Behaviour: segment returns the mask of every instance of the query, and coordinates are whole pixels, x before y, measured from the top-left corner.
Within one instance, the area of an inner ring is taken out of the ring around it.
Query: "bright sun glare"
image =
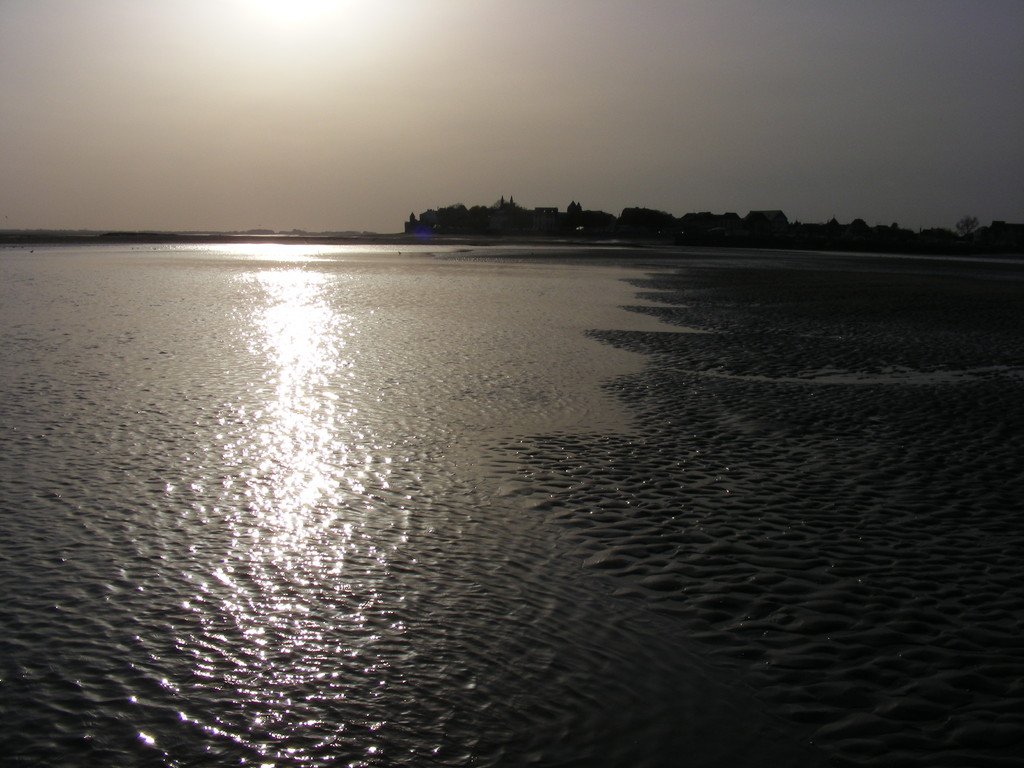
[[[389,20],[394,18],[397,0],[223,0],[232,13],[224,19],[229,25],[238,27],[244,32],[238,37],[245,53],[259,57],[252,62],[254,67],[263,65],[268,57],[281,56],[281,49],[270,50],[266,47],[268,43],[292,43],[310,47],[307,53],[314,54],[323,51],[316,45],[325,43],[343,46],[347,55],[363,50],[375,51],[384,36],[393,33]],[[307,66],[312,57],[304,55],[286,64],[281,71],[290,71]]]
[[[340,10],[339,6],[349,7],[352,3],[344,3],[339,0],[250,0],[249,5],[262,17],[271,23],[289,26],[312,24],[322,21],[332,13]]]

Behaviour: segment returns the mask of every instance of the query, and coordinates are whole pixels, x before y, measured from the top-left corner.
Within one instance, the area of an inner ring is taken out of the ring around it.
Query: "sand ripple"
[[[836,765],[1019,766],[1024,749],[1024,476],[1019,460],[1024,454],[1024,304],[1021,283],[918,274],[817,272],[712,268],[636,281],[645,299],[664,303],[637,309],[675,324],[711,333],[594,332],[603,342],[651,356],[649,369],[607,385],[637,414],[635,435],[552,435],[508,445],[527,464],[521,478],[534,508],[560,523],[586,568],[610,578],[615,590],[672,617],[720,663],[741,670],[780,714],[807,727]]]

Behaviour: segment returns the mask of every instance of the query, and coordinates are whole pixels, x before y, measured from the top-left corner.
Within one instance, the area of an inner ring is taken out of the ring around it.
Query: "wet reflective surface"
[[[0,681],[3,753],[12,765],[679,765],[758,764],[765,753],[811,765],[800,731],[774,718],[744,686],[691,654],[682,630],[636,602],[613,596],[614,585],[584,571],[561,531],[532,501],[543,489],[524,487],[513,441],[543,430],[579,434],[627,429],[630,416],[599,384],[610,376],[639,369],[640,357],[585,337],[586,330],[642,328],[653,321],[617,309],[633,296],[620,267],[462,263],[389,249],[240,248],[66,249],[4,252],[0,328],[3,332],[0,587],[3,593]]]

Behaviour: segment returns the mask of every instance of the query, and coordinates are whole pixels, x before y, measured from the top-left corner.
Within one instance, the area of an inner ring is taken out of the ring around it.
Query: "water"
[[[515,446],[537,434],[628,434],[634,417],[601,383],[642,368],[643,357],[587,337],[587,331],[646,331],[667,326],[619,306],[636,302],[623,267],[443,260],[412,249],[286,246],[113,248],[95,247],[0,251],[0,622],[0,760],[5,765],[213,766],[218,765],[758,765],[772,755],[789,764],[816,764],[804,728],[774,716],[741,675],[707,663],[681,625],[625,596],[601,572],[583,568],[575,543],[536,501],[550,494],[531,483]]]

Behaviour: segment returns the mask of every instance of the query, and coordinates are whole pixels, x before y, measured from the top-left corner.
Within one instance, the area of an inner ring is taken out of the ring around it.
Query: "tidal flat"
[[[1024,743],[1024,471],[1024,261],[658,248],[143,244],[0,250],[0,441],[0,714],[7,724],[0,747],[10,765],[707,766],[1016,766]]]
[[[633,434],[583,437],[571,433],[512,445],[528,463],[523,477],[549,491],[534,503],[564,527],[586,569],[600,572],[616,584],[615,594],[670,617],[704,646],[703,655],[737,671],[772,711],[802,728],[835,766],[1020,766],[1024,752],[1024,536],[1021,524],[1024,507],[1024,274],[1020,261],[979,262],[815,254],[690,252],[684,264],[630,281],[647,304],[633,309],[691,332],[592,332],[601,342],[647,355],[648,367],[604,384],[638,419]]]

